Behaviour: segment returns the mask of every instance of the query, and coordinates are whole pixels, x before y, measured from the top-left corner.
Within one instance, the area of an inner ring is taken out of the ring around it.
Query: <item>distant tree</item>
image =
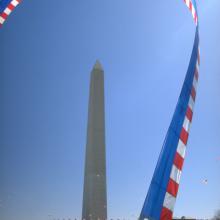
[[[220,209],[218,210],[217,210],[213,219],[214,220],[220,220]]]

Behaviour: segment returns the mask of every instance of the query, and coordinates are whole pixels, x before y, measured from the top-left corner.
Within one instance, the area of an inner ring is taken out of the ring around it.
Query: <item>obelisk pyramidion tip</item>
[[[96,60],[96,62],[94,66],[94,70],[95,69],[103,71],[103,70],[102,66],[99,60]]]

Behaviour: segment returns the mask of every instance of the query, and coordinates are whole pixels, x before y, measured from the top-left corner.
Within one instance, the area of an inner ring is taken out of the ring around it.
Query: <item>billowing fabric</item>
[[[174,114],[165,139],[150,186],[140,215],[140,219],[163,220],[172,220],[173,212],[178,191],[182,170],[190,127],[192,119],[197,87],[200,60],[199,49],[199,38],[198,15],[195,0],[183,0],[192,14],[193,19],[196,25],[196,29],[194,43],[190,61],[183,85],[178,101]]]
[[[1,27],[9,15],[20,2],[22,0],[0,0],[0,25]]]

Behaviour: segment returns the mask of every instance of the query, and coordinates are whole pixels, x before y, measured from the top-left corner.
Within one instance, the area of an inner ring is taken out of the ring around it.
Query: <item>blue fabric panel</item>
[[[2,13],[11,1],[12,0],[0,0],[0,15]]]

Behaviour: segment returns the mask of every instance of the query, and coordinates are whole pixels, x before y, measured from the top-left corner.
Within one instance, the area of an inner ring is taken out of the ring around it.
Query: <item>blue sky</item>
[[[153,173],[179,94],[187,68],[193,43],[195,28],[191,15],[182,1],[149,1],[145,0],[79,1],[66,0],[65,4],[57,0],[25,1],[12,13],[0,31],[0,45],[1,49],[0,62],[0,102],[2,107],[0,113],[0,219],[9,220],[35,220],[73,218],[81,216],[83,177],[90,72],[97,57],[101,62],[105,71],[106,144],[107,154],[108,218],[116,218],[135,219],[140,213]],[[220,31],[218,27],[220,2],[216,0],[204,1],[197,1],[200,19],[201,59],[200,76],[195,110],[181,182],[174,215],[179,216],[183,215],[201,218],[210,218],[220,206],[219,170],[220,166],[220,113],[219,85],[220,81],[219,67],[220,47],[218,41],[220,37]],[[207,186],[202,183],[203,179],[208,179]]]

